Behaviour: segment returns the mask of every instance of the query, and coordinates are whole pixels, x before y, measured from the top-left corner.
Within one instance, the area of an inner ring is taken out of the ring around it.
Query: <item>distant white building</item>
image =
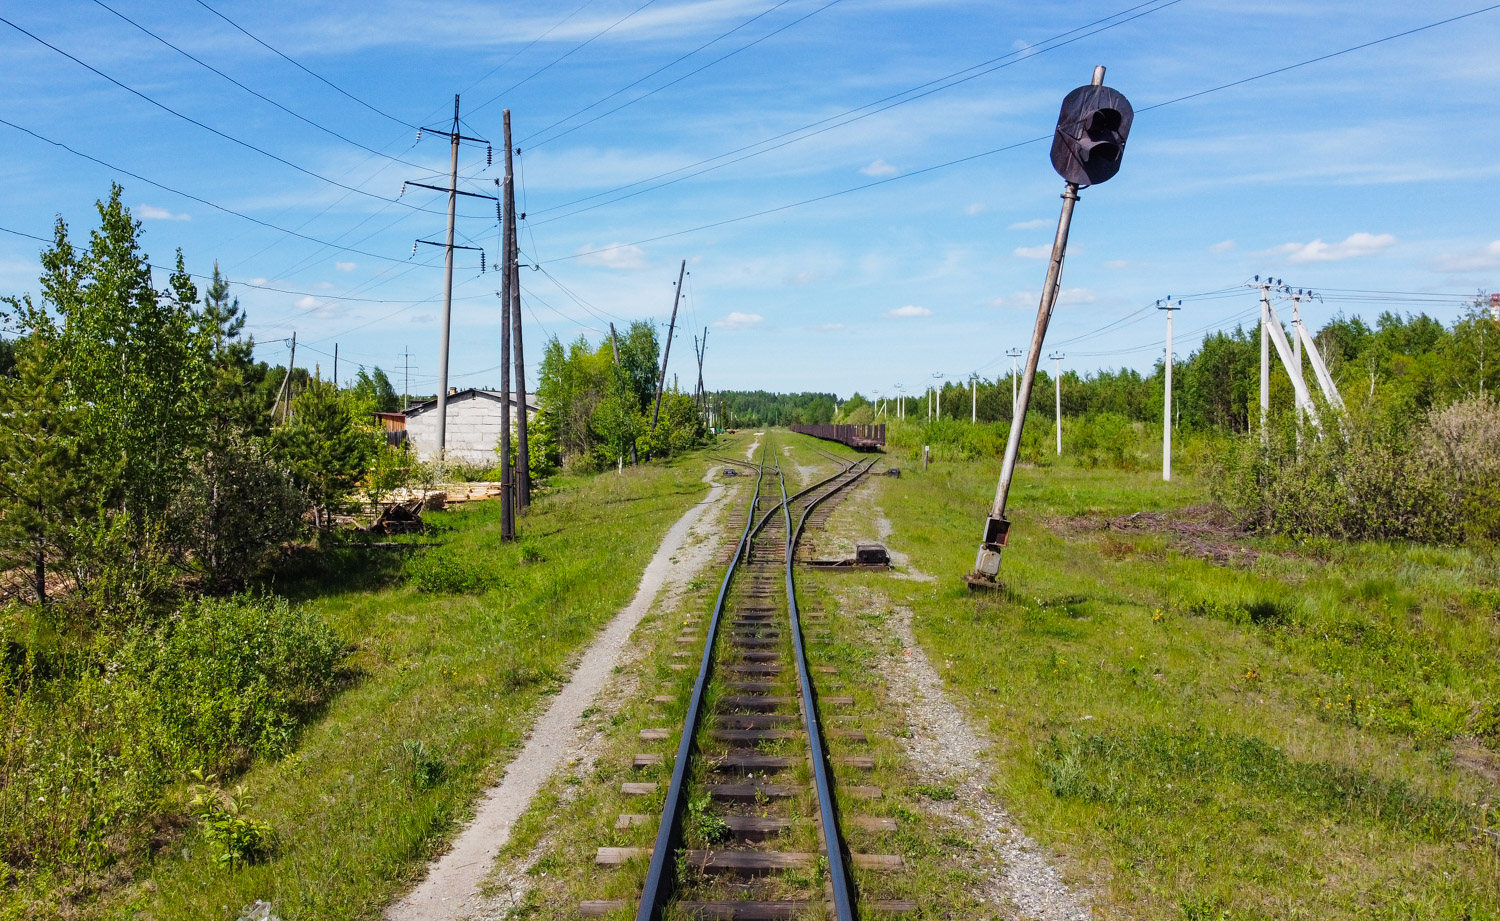
[[[480,465],[497,464],[499,457],[497,449],[502,427],[502,397],[500,392],[470,388],[452,394],[447,397],[446,454],[449,460]],[[422,460],[435,459],[437,448],[437,400],[411,406],[405,411],[407,439]],[[512,405],[511,422],[513,439],[520,404],[513,392],[510,397]],[[526,408],[528,420],[533,420],[538,406],[529,400]]]

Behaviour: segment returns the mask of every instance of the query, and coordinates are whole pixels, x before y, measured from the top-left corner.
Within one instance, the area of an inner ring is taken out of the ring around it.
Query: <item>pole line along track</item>
[[[636,914],[637,921],[677,918],[790,919],[824,908],[836,921],[855,921],[858,906],[850,868],[896,869],[900,858],[852,855],[845,844],[832,767],[870,769],[871,757],[831,757],[828,739],[856,745],[867,741],[860,731],[825,728],[804,640],[803,615],[796,602],[795,551],[812,510],[858,483],[877,461],[841,462],[841,470],[791,495],[769,445],[763,447],[744,526],[708,619],[701,656],[676,745],[676,753]],[[646,848],[600,848],[596,863],[615,866],[646,855]],[[617,900],[582,903],[584,915],[610,914],[628,906]],[[637,754],[637,768],[662,766],[663,754]],[[651,824],[653,817],[623,815],[617,828]],[[642,740],[671,741],[668,729],[645,729]],[[657,784],[625,784],[626,792],[655,792]],[[852,702],[849,698],[827,697],[823,703],[835,706]],[[863,827],[891,820],[855,819]],[[696,636],[682,636],[677,642],[697,642]]]

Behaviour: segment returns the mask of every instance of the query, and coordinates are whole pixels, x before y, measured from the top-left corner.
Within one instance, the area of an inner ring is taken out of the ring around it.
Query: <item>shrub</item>
[[[120,655],[122,672],[147,692],[145,705],[157,730],[157,746],[164,762],[181,770],[233,768],[248,752],[276,756],[287,750],[294,727],[327,698],[334,687],[344,650],[333,630],[307,608],[291,606],[283,599],[240,596],[227,599],[202,599],[187,606],[155,629],[137,629],[128,637]]]
[[[197,782],[193,787],[193,795],[188,804],[190,809],[201,821],[203,837],[215,851],[215,862],[232,868],[262,861],[270,856],[276,845],[276,834],[269,824],[250,818],[242,813],[248,799],[248,789],[241,784],[232,791],[224,791],[215,784],[215,776],[195,772]]]
[[[461,558],[457,553],[447,547],[437,547],[410,557],[404,562],[404,573],[409,584],[420,591],[433,594],[480,594],[500,583],[498,575],[472,558]]]

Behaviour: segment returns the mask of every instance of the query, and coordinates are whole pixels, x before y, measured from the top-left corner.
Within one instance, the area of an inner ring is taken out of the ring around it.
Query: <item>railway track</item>
[[[867,739],[857,728],[828,726],[826,714],[849,708],[853,699],[818,693],[814,676],[836,681],[836,669],[810,664],[805,639],[827,631],[814,623],[824,615],[799,610],[794,573],[795,549],[814,512],[847,492],[876,463],[840,461],[841,470],[790,496],[780,466],[768,465],[771,447],[763,448],[739,538],[706,624],[691,617],[677,643],[702,647],[682,726],[645,728],[633,766],[646,770],[672,769],[659,815],[621,815],[617,828],[656,825],[652,848],[599,848],[596,864],[613,867],[650,857],[635,917],[640,921],[669,918],[772,919],[825,916],[851,921],[864,909],[901,910],[906,903],[859,905],[853,870],[876,872],[900,869],[900,856],[850,854],[842,830],[849,823],[878,833],[895,831],[895,820],[844,815],[844,810],[881,791],[860,785],[858,774],[873,767],[873,759],[860,751]],[[614,900],[582,903],[583,915],[624,914],[629,903]],[[626,783],[624,792],[650,797],[662,793],[657,783]],[[657,702],[676,703],[681,698],[663,694]]]

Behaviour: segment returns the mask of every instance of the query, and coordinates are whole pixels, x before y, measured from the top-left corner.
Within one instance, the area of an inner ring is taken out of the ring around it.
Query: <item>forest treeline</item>
[[[1261,425],[1258,327],[1208,333],[1198,348],[1174,363],[1174,452],[1179,470],[1204,475],[1216,497],[1248,528],[1299,535],[1353,539],[1392,538],[1444,543],[1500,540],[1500,410],[1493,396],[1500,385],[1500,367],[1492,354],[1500,343],[1500,327],[1481,293],[1451,325],[1424,314],[1383,313],[1372,322],[1340,315],[1316,332],[1315,341],[1346,406],[1342,411],[1326,404],[1318,393],[1310,363],[1302,371],[1319,404],[1317,422],[1294,411],[1292,385],[1272,351],[1269,410]],[[1036,465],[1063,463],[1136,469],[1161,465],[1165,363],[1159,361],[1148,375],[1127,369],[1061,376],[1062,453],[1056,452],[1056,382],[1040,368],[1023,429],[1021,460]],[[929,420],[929,396],[906,397],[906,421],[897,423],[895,402],[856,394],[839,406],[835,422],[887,422],[889,449],[915,457],[924,445],[938,457],[998,457],[1004,450],[1012,416],[1010,375],[994,380],[945,385]],[[789,412],[802,401],[789,395],[778,411]]]

